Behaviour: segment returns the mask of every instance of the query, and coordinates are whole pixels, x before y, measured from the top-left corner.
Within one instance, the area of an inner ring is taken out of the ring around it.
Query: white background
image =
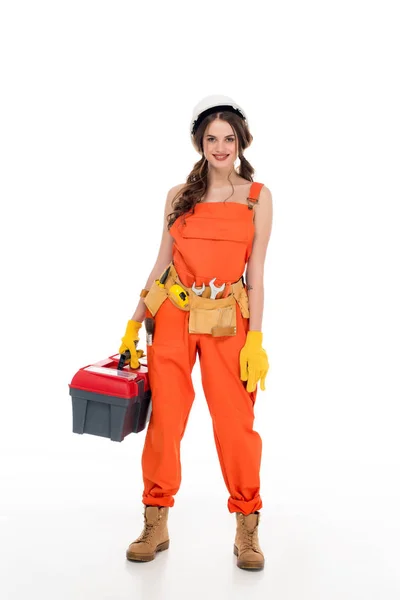
[[[38,1],[3,1],[0,14],[1,146],[1,396],[0,595],[7,600],[27,598],[122,600],[130,598],[256,598],[324,600],[398,598],[400,593],[399,560],[399,281],[399,47],[396,2],[204,2]],[[263,439],[260,540],[267,562],[263,572],[254,573],[238,570],[232,550],[236,523],[226,507],[228,494],[221,475],[197,362],[193,372],[196,397],[181,449],[183,481],[170,514],[170,548],[148,564],[127,563],[124,550],[140,532],[143,524],[141,456],[145,433],[129,435],[121,444],[97,436],[73,434],[69,382],[79,368],[115,353],[156,258],[161,237],[164,201],[169,188],[184,181],[198,157],[189,140],[189,124],[195,103],[208,94],[229,94],[246,110],[254,142],[245,154],[255,169],[254,179],[271,189],[275,214],[265,267],[264,345],[270,361],[266,392],[258,391],[255,427]]]

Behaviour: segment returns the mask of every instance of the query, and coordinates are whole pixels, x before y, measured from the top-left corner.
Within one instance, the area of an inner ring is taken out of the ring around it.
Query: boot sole
[[[237,566],[242,569],[251,570],[260,570],[264,569],[264,565],[265,561],[259,562],[245,561],[238,558],[237,562]],[[237,546],[234,543],[234,554],[238,557],[239,554]]]
[[[169,548],[169,539],[167,541],[157,546],[154,553],[150,554],[143,554],[132,552],[126,551],[126,558],[131,561],[140,562],[147,562],[155,559],[156,553],[165,550]]]

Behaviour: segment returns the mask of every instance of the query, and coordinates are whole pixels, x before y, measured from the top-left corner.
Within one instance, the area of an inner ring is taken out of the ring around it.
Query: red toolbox
[[[81,368],[74,376],[69,386],[69,392],[72,398],[73,420],[73,432],[80,434],[86,433],[109,438],[113,441],[121,441],[130,433],[137,433],[143,430],[150,419],[151,409],[151,393],[148,377],[147,358],[141,357],[139,361],[140,367],[132,370],[128,364],[119,369],[120,355],[116,354],[96,363]]]

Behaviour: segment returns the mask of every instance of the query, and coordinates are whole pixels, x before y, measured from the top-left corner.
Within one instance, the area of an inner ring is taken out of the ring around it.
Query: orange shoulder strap
[[[250,189],[249,194],[247,198],[249,206],[249,208],[253,208],[254,205],[258,203],[259,195],[262,187],[265,184],[257,182],[253,182]]]

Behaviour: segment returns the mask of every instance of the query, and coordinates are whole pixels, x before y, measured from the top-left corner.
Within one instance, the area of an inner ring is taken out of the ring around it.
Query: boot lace
[[[144,542],[149,542],[155,530],[155,525],[157,524],[146,524],[144,529],[137,541]]]
[[[253,540],[253,537],[255,533],[255,530],[252,531],[247,529],[248,528],[243,527],[242,534],[242,538],[243,542],[241,545],[241,549],[244,550],[257,550],[256,545]]]
[[[150,542],[151,538],[153,535],[157,527],[159,522],[159,517],[155,523],[149,523],[145,521],[145,525],[143,530],[141,534],[137,540],[137,542],[142,542],[146,543]]]

